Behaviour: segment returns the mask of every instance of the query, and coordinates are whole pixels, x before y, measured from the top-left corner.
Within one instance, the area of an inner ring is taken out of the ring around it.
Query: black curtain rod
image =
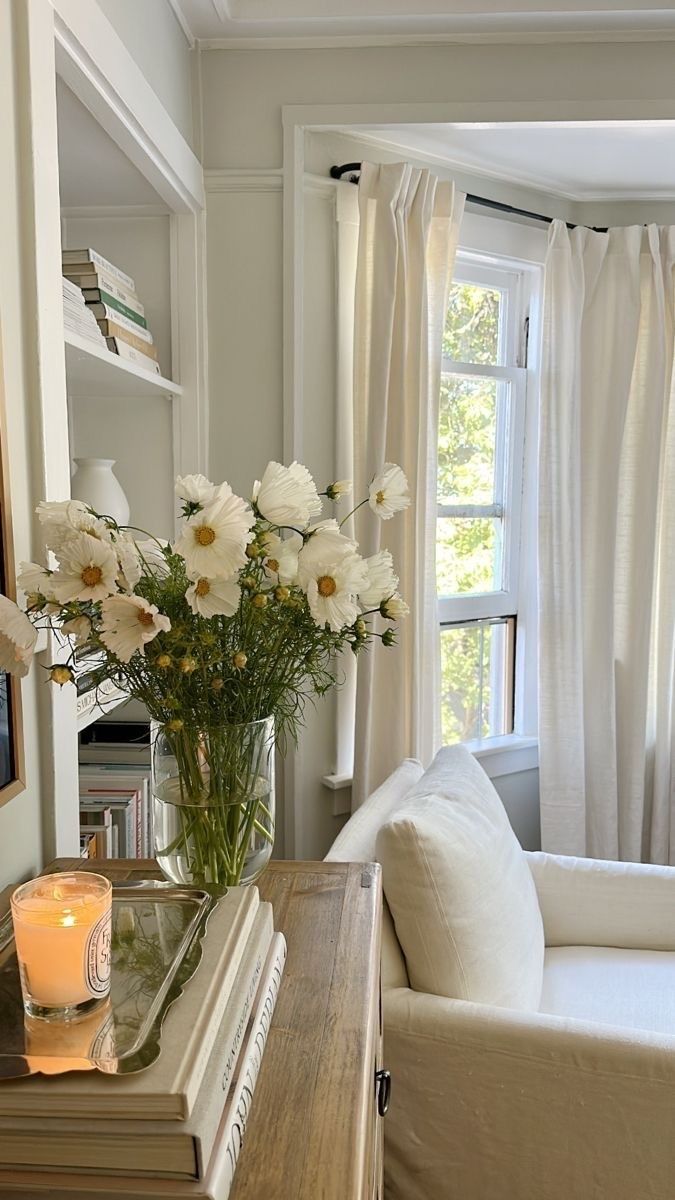
[[[539,214],[500,202],[468,193],[466,197],[467,202],[497,211],[528,218],[548,224],[552,223],[555,218],[543,214]],[[355,184],[359,183],[360,162],[354,162],[331,166],[330,171],[331,178]],[[577,228],[575,224],[566,221],[567,229]],[[594,231],[601,232],[607,232],[607,228],[595,228]]]

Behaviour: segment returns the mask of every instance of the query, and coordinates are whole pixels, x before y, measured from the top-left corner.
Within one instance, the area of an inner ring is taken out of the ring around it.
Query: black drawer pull
[[[389,1071],[384,1069],[376,1070],[375,1076],[378,1114],[383,1117],[387,1112],[389,1107],[391,1094],[391,1075]]]

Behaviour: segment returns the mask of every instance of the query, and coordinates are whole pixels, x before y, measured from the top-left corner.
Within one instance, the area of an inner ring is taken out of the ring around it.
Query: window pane
[[[510,690],[507,677],[510,663],[509,642],[514,630],[513,622],[507,621],[441,627],[441,661],[442,683],[441,695],[442,733],[444,744],[484,737],[498,736],[510,732],[512,721],[510,709]]]
[[[475,284],[456,282],[451,287],[443,341],[443,353],[458,362],[478,363],[498,365],[499,340],[502,294],[499,290]]]
[[[437,520],[437,592],[441,596],[490,593],[502,589],[502,519],[468,518],[450,518],[444,517]]]
[[[498,389],[504,390],[509,385],[487,378],[444,375],[441,382],[439,423],[437,502],[448,504],[491,504],[495,498],[495,472],[498,402]]]

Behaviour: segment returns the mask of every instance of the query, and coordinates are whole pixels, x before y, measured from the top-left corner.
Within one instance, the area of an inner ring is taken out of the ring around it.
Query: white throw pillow
[[[486,1004],[524,1010],[538,1011],[542,989],[544,953],[543,925],[532,875],[498,795],[480,765],[463,746],[442,749],[429,769],[377,837],[377,857],[383,868],[384,889],[407,965],[411,985],[415,990]]]
[[[404,759],[398,768],[374,791],[351,817],[338,835],[326,857],[327,860],[365,862],[376,861],[375,847],[377,834],[382,825],[389,819],[424,773],[421,763],[414,759]]]

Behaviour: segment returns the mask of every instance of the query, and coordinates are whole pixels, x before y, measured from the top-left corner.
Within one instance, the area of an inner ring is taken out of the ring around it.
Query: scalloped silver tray
[[[201,942],[208,917],[217,901],[207,892],[154,880],[113,883],[112,914],[112,965],[110,998],[105,1005],[80,1019],[69,1022],[56,1022],[27,1018],[23,1008],[19,974],[10,913],[0,924],[0,1080],[40,1073],[51,1074],[94,1069],[114,1075],[142,1071],[159,1057],[163,1019],[201,959]]]

